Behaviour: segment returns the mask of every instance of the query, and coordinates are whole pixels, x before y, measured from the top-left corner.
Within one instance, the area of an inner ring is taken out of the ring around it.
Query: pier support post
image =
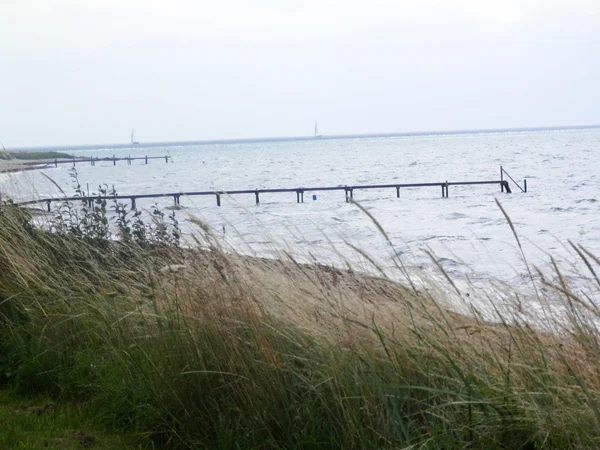
[[[504,167],[500,166],[500,180],[503,181],[503,175],[504,173],[503,168]],[[504,183],[501,183],[501,192],[504,192]]]
[[[524,179],[524,193],[527,193],[527,181],[528,180]]]
[[[512,193],[512,192],[508,183],[508,181],[504,180],[506,181],[502,181],[502,184],[506,193]]]
[[[51,212],[51,202],[49,201],[47,201],[47,211],[50,212]]]
[[[353,197],[353,189],[351,188],[345,188],[346,200],[346,202],[350,202]]]
[[[449,184],[447,180],[446,182],[441,184],[442,192],[442,197],[444,198],[448,198],[449,193],[448,188],[449,188]]]
[[[145,159],[145,164],[148,164],[148,157],[146,154]]]
[[[166,154],[165,158],[165,162],[168,163],[168,157]]]
[[[136,199],[135,197],[131,197],[131,209],[134,210],[136,209]]]
[[[258,206],[259,202],[259,193],[257,189],[255,192],[255,197],[256,203]]]
[[[55,158],[54,163],[55,163],[55,167],[58,167],[58,163],[57,158]]]
[[[400,187],[397,186],[396,188],[397,194],[397,198],[400,198]]]
[[[114,154],[113,157],[113,165],[116,166],[116,158]]]
[[[221,198],[219,193],[216,193],[217,206],[221,207]]]

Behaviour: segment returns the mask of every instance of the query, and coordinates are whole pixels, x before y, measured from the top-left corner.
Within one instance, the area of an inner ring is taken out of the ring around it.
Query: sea
[[[500,179],[501,166],[521,186],[526,178],[528,193],[524,193],[511,181],[512,194],[501,192],[499,185],[449,186],[449,198],[443,198],[440,187],[402,188],[398,199],[395,188],[353,191],[354,204],[345,201],[344,191],[305,192],[304,203],[297,203],[296,193],[261,194],[258,205],[253,194],[222,197],[218,208],[215,196],[180,198],[180,208],[174,210],[172,198],[137,200],[137,207],[149,210],[155,202],[169,214],[174,211],[185,233],[187,244],[193,245],[192,234],[202,234],[192,220],[206,223],[229,250],[268,258],[289,255],[301,261],[310,261],[371,272],[397,272],[397,266],[444,272],[453,278],[475,280],[496,279],[517,287],[531,286],[530,273],[552,271],[552,257],[573,280],[586,271],[572,245],[582,246],[600,258],[600,128],[591,128],[375,137],[326,138],[264,142],[221,142],[146,147],[142,145],[120,148],[69,149],[77,157],[171,156],[168,164],[162,159],[116,163],[77,164],[76,171],[82,189],[94,194],[100,185],[114,186],[119,195],[193,191],[226,191],[250,189],[494,180]],[[67,164],[41,170],[1,175],[0,190],[17,201],[74,194],[73,165]]]

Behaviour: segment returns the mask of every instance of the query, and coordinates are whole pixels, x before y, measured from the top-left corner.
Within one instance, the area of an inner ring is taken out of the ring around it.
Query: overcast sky
[[[310,135],[317,120],[321,134],[333,134],[589,124],[600,124],[600,0],[366,0],[0,0],[0,139],[6,147],[127,142],[133,127],[139,141],[152,141]]]

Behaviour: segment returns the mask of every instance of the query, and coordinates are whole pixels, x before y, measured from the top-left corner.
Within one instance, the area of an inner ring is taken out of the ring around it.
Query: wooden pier
[[[169,155],[161,156],[123,157],[115,157],[114,155],[111,157],[96,157],[86,158],[58,159],[56,158],[52,161],[45,161],[41,163],[36,161],[26,162],[22,165],[31,166],[39,166],[44,165],[48,166],[53,164],[56,168],[60,164],[73,164],[74,166],[78,163],[90,163],[91,166],[95,166],[99,162],[111,162],[116,166],[117,161],[127,161],[127,165],[131,165],[132,161],[141,160],[148,164],[149,160],[158,159],[164,159],[167,164],[171,158]]]
[[[425,188],[436,187],[440,189],[443,198],[449,198],[449,186],[465,186],[496,185],[500,187],[501,192],[512,193],[509,183],[503,176],[508,175],[501,167],[501,179],[485,181],[451,181],[420,183],[396,183],[373,185],[333,186],[263,189],[256,189],[221,191],[202,191],[176,192],[152,194],[121,195],[111,196],[84,196],[47,198],[17,203],[17,205],[25,205],[41,203],[46,203],[49,212],[52,203],[68,201],[79,201],[91,203],[97,200],[108,200],[127,201],[131,202],[132,209],[136,207],[136,200],[142,199],[171,197],[175,206],[180,205],[181,197],[208,196],[214,196],[216,200],[216,205],[221,207],[221,197],[225,195],[231,196],[236,195],[254,195],[256,204],[260,204],[260,195],[287,193],[295,193],[297,203],[304,203],[304,193],[310,192],[337,191],[343,192],[346,201],[351,201],[354,197],[354,191],[377,189],[390,189],[395,191],[396,197],[400,199],[400,190],[406,188]],[[522,192],[527,192],[526,179],[522,186],[510,177],[511,181],[518,186]]]

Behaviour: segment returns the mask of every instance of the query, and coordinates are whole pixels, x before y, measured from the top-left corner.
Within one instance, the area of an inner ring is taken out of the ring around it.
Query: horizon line
[[[308,136],[270,137],[240,138],[232,138],[201,140],[171,141],[141,142],[137,144],[127,143],[99,144],[64,145],[34,146],[24,146],[4,149],[6,151],[47,151],[105,149],[138,148],[146,148],[166,146],[177,146],[250,143],[286,142],[301,141],[372,138],[399,137],[434,136],[474,134],[484,134],[518,132],[564,131],[569,130],[600,129],[600,124],[592,125],[545,126],[537,127],[499,128],[425,131],[372,133]]]

